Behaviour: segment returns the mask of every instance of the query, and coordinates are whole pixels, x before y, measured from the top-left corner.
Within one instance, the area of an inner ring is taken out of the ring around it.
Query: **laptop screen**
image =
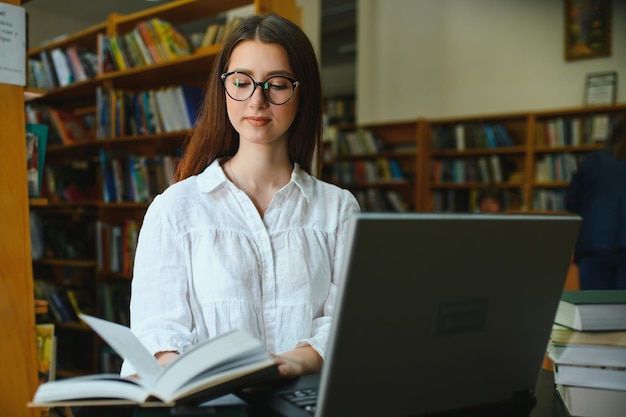
[[[397,416],[427,414],[508,401],[518,393],[532,392],[537,381],[559,299],[568,271],[580,221],[579,216],[559,215],[530,215],[383,214],[361,213],[354,216],[344,273],[342,278],[328,354],[322,373],[317,407],[319,416]]]

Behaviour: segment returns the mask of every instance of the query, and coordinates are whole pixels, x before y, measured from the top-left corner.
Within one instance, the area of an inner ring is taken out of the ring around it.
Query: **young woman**
[[[231,32],[213,66],[199,117],[175,176],[176,182],[152,202],[145,216],[136,252],[131,303],[131,329],[162,364],[166,364],[198,341],[237,328],[245,330],[264,342],[267,350],[275,355],[281,376],[290,377],[319,371],[324,357],[333,310],[348,220],[359,208],[356,199],[347,191],[321,181],[311,175],[314,150],[321,145],[321,85],[318,65],[313,47],[302,30],[286,19],[271,15],[249,17]],[[133,374],[132,365],[125,363],[121,374]]]

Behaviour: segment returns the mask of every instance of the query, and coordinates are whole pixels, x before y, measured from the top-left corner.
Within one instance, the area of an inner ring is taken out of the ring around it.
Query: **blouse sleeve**
[[[333,255],[332,272],[329,294],[324,304],[323,315],[313,320],[312,333],[311,337],[298,343],[298,346],[309,345],[313,347],[320,355],[324,360],[330,335],[332,317],[334,313],[338,289],[341,278],[341,273],[345,259],[347,236],[348,229],[351,217],[361,209],[355,197],[349,191],[343,190],[344,202],[342,206],[341,212],[338,217],[338,221],[336,237],[336,242]]]
[[[159,195],[152,203],[146,213],[140,232],[135,256],[130,306],[131,329],[152,354],[162,351],[183,351],[195,342],[196,336],[192,322],[192,317],[188,302],[188,286],[189,264],[184,245],[179,235],[171,223],[169,215],[173,210],[167,203],[167,199]],[[125,362],[122,368],[122,376],[134,373],[132,364]]]

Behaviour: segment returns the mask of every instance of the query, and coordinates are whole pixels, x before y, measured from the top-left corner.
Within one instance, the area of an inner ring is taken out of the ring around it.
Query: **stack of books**
[[[555,319],[555,323],[548,348],[548,356],[553,361],[556,389],[564,405],[571,416],[607,417],[626,416],[626,290],[590,291],[564,291]]]

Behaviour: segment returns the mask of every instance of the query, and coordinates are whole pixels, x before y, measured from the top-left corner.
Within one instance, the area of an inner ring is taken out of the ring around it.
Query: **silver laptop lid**
[[[363,213],[355,216],[351,226],[347,257],[338,296],[329,349],[322,374],[316,415],[325,417],[354,416],[365,417],[421,415],[510,400],[513,393],[533,391],[537,381],[557,306],[567,273],[580,222],[580,217],[565,215],[525,215],[381,214]]]

